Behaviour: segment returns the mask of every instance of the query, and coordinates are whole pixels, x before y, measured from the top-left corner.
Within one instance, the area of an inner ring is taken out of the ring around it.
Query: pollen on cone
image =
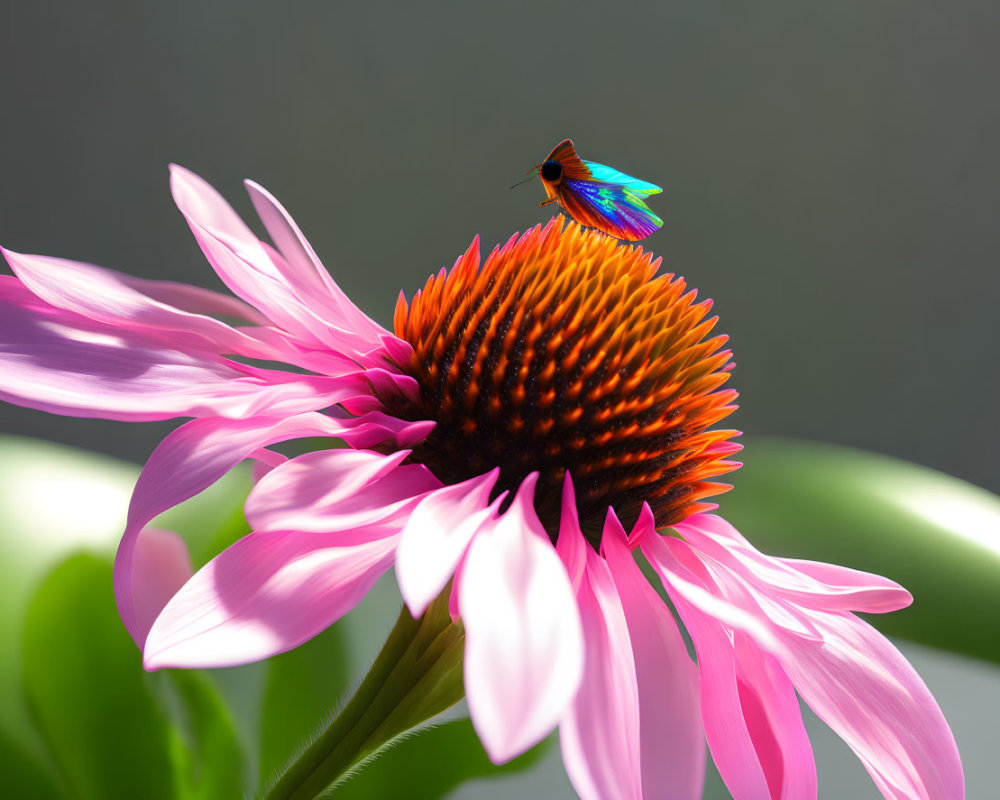
[[[734,410],[735,390],[722,389],[732,366],[726,335],[710,335],[718,318],[709,316],[711,301],[699,301],[681,277],[655,274],[661,261],[640,249],[558,218],[494,249],[481,265],[477,240],[449,271],[432,276],[409,304],[400,296],[394,319],[395,334],[413,345],[413,361],[403,366],[421,386],[419,400],[391,410],[404,418],[436,420],[435,430],[412,454],[446,483],[458,482],[500,466],[499,490],[516,488],[528,473],[540,472],[535,507],[550,533],[557,529],[563,475],[570,470],[575,487],[583,527],[598,530],[610,505],[626,523],[634,521],[644,502],[649,504],[660,527],[672,524],[709,507],[700,501],[730,488],[710,480],[739,466],[726,458],[741,448],[730,440],[737,431],[709,429]]]

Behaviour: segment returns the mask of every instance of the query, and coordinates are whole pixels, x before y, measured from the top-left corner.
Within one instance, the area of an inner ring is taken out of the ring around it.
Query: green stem
[[[448,708],[463,697],[462,668],[464,633],[460,623],[453,623],[448,612],[449,586],[419,620],[414,620],[404,606],[395,625],[364,680],[350,701],[312,743],[284,772],[266,796],[266,800],[311,800],[338,784],[397,737]]]

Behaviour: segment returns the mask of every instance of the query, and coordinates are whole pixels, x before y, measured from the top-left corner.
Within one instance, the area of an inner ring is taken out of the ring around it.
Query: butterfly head
[[[544,181],[555,183],[561,179],[563,172],[562,164],[558,161],[554,160],[548,160],[539,166],[539,174]]]

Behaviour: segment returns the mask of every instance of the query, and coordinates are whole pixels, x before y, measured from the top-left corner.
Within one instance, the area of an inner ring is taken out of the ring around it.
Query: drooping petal
[[[717,592],[714,587],[706,588],[702,576],[692,573],[687,565],[678,558],[678,552],[684,553],[686,549],[671,547],[675,542],[669,542],[654,531],[637,539],[645,556],[662,581],[674,604],[683,601],[704,615],[717,619],[732,629],[745,631],[769,652],[783,651],[783,646],[766,620],[730,601]]]
[[[146,528],[139,533],[136,541],[132,574],[133,596],[137,629],[142,637],[146,636],[156,618],[170,599],[193,574],[189,553],[183,538],[171,531]]]
[[[706,751],[699,699],[699,679],[697,667],[688,655],[684,642],[672,613],[642,575],[626,543],[624,532],[613,517],[608,520],[602,539],[602,547],[619,595],[627,622],[632,646],[639,697],[640,741],[640,757],[643,797],[667,800],[696,800],[702,796]]]
[[[321,533],[349,530],[398,518],[398,528],[403,526],[403,513],[412,509],[426,492],[439,488],[441,484],[422,464],[400,465],[409,451],[385,455],[367,451],[335,449],[309,453],[290,460],[271,471],[254,487],[245,506],[246,519],[256,531],[296,530]]]
[[[392,564],[395,536],[375,537],[369,541],[347,546],[332,546],[329,535],[297,532],[260,533],[254,532],[233,544],[199,571],[169,601],[152,626],[144,646],[144,667],[151,670],[167,667],[206,668],[244,664],[287,651],[312,638],[353,608]]]
[[[961,800],[964,796],[964,778],[956,743],[938,705],[914,669],[891,643],[867,623],[849,614],[824,614],[812,612],[813,623],[823,634],[822,641],[789,638],[788,645],[793,657],[784,667],[804,701],[854,750],[885,797],[891,800]]]
[[[739,701],[743,718],[772,795],[777,800],[806,800],[817,797],[818,787],[815,759],[804,725],[799,704],[791,681],[773,656],[762,652],[746,634],[737,631],[733,636]]]
[[[126,527],[116,555],[114,573],[116,602],[125,627],[139,646],[143,647],[146,632],[137,618],[134,595],[135,546],[138,533],[157,515],[206,489],[243,460],[270,443],[303,436],[336,436],[340,425],[323,414],[311,413],[288,418],[261,418],[246,420],[200,419],[189,422],[170,433],[154,451],[139,477],[131,499]]]
[[[575,789],[583,800],[601,800],[612,797],[624,800],[643,797],[642,778],[640,770],[640,707],[633,652],[625,616],[607,564],[580,536],[580,543],[586,547],[586,566],[576,595],[583,629],[585,653],[584,669],[580,688],[560,724],[560,740],[564,764]]]
[[[773,558],[760,553],[726,521],[715,515],[699,514],[675,526],[678,532],[698,549],[715,560],[732,568],[757,585],[766,586],[767,590],[801,605],[831,611],[863,611],[871,613],[893,611],[908,606],[913,598],[903,587],[885,577],[830,564]]]
[[[735,800],[792,800],[786,786],[809,788],[809,775],[815,768],[806,763],[788,764],[783,760],[784,751],[775,744],[779,737],[788,737],[792,747],[801,758],[811,753],[799,718],[789,715],[789,684],[778,676],[771,681],[752,682],[743,674],[734,646],[734,636],[748,635],[758,644],[764,642],[769,651],[786,652],[766,619],[754,614],[754,610],[727,599],[706,574],[691,571],[677,554],[686,554],[687,544],[678,540],[666,541],[654,532],[640,539],[643,552],[661,578],[695,645],[701,681],[701,708],[706,737],[718,770]],[[760,712],[764,702],[778,702],[783,713],[776,720],[785,727],[775,730],[775,719]]]
[[[487,474],[430,492],[416,506],[410,514],[402,530],[396,555],[396,574],[402,596],[414,617],[420,617],[434,598],[443,590],[476,532],[493,518],[501,499],[491,504],[490,494],[499,476],[499,468]]]
[[[580,619],[569,580],[533,509],[533,494],[537,473],[525,478],[510,508],[494,525],[480,529],[469,548],[460,575],[459,604],[466,631],[465,682],[468,704],[473,724],[493,763],[504,763],[538,742],[556,725],[576,693],[582,674],[584,652]]]
[[[778,665],[807,704],[853,748],[885,797],[891,800],[923,800],[964,797],[964,780],[955,742],[938,706],[915,671],[886,639],[855,615],[838,610],[838,596],[831,601],[832,611],[823,610],[817,592],[788,596],[788,573],[780,569],[775,585],[768,582],[775,573],[771,562],[761,564],[754,559],[724,561],[716,550],[711,555],[700,550],[695,536],[690,543],[674,540],[662,544],[672,553],[680,554],[690,570],[687,575],[768,629],[770,636],[762,637],[753,625],[734,630],[730,622],[706,608],[691,608],[679,594],[671,594],[697,645],[699,625],[714,631],[711,616],[723,622],[737,641],[743,631],[769,663]],[[729,644],[716,639],[713,650],[718,658],[703,663],[703,680],[706,665],[717,669]],[[746,683],[748,672],[745,649],[737,648],[739,679]],[[816,572],[850,587],[850,575],[820,568]],[[760,705],[770,710],[780,707],[780,699],[761,698]],[[785,768],[794,763],[794,749],[785,756]],[[795,738],[786,730],[778,740]],[[893,587],[873,587],[877,590],[891,592]],[[742,701],[753,700],[744,690]],[[654,540],[648,536],[643,550]],[[866,578],[862,585],[873,586]]]
[[[180,350],[140,331],[116,329],[44,303],[13,277],[0,276],[0,400],[63,415],[134,421],[144,421],[186,416],[216,415],[232,417],[245,416],[278,407],[290,414],[318,408],[369,389],[357,379],[320,377],[272,372],[265,378],[249,369],[203,352]]]

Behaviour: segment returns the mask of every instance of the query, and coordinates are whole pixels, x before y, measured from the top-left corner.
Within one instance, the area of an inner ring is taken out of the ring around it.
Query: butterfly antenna
[[[516,183],[508,188],[512,189],[526,182],[536,175],[541,168],[541,164],[540,164],[533,167],[526,173],[526,177],[522,180]]]

